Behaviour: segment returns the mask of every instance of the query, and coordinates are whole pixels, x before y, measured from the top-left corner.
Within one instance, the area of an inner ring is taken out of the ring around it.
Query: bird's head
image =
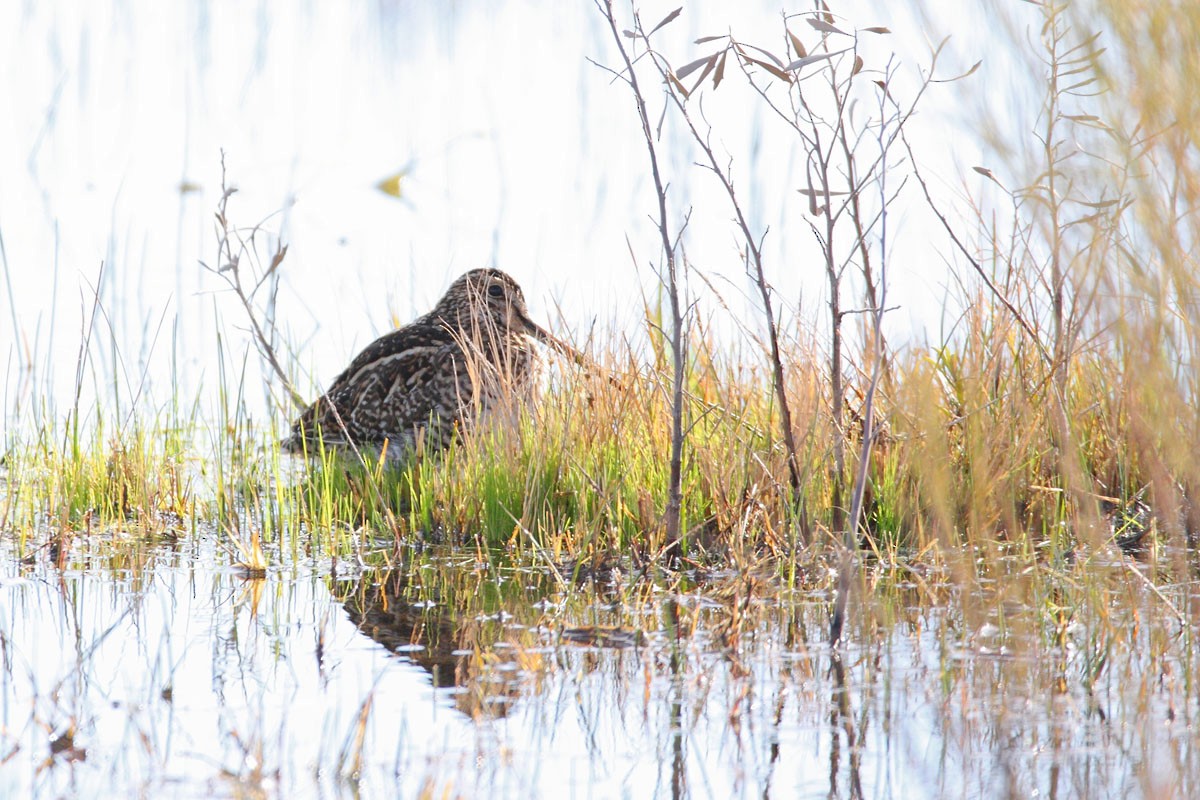
[[[453,282],[435,308],[433,313],[458,330],[474,336],[479,334],[492,335],[511,332],[530,335],[577,360],[581,357],[569,346],[532,321],[529,315],[522,290],[515,280],[505,272],[492,268],[471,270]]]

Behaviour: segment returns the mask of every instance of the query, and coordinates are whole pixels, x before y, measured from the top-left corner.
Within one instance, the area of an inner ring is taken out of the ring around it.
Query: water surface
[[[1157,785],[1196,788],[1194,660],[1187,630],[1136,623],[1153,594],[1137,591],[1125,564],[1104,567],[1108,582],[1128,582],[1133,604],[1103,621],[1075,621],[1055,641],[1041,609],[1008,602],[1010,618],[1000,622],[930,576],[915,582],[885,578],[858,612],[838,658],[823,644],[828,618],[827,591],[764,591],[747,599],[743,577],[670,587],[647,580],[563,586],[543,569],[453,550],[402,547],[391,568],[303,561],[272,568],[262,580],[247,579],[211,537],[162,544],[97,538],[75,544],[60,571],[46,549],[3,561],[0,605],[3,654],[0,792],[3,796],[394,796],[416,796],[423,788],[476,797],[953,797],[1150,795]]]

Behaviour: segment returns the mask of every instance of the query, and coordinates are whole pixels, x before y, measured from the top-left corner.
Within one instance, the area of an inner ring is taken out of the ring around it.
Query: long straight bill
[[[584,356],[570,345],[554,336],[527,318],[522,317],[521,321],[532,336],[569,357],[577,364],[581,366],[586,366]]]

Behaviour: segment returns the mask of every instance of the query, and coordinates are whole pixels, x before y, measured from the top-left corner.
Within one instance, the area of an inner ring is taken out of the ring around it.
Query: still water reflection
[[[836,659],[820,644],[828,609],[820,596],[732,604],[718,591],[671,592],[651,586],[559,586],[535,568],[487,564],[474,553],[412,554],[389,570],[360,570],[307,562],[291,563],[258,581],[243,580],[222,550],[203,540],[182,546],[97,542],[72,552],[69,567],[59,572],[41,552],[24,561],[4,557],[0,587],[0,634],[3,650],[0,797],[133,794],[189,796],[416,796],[423,788],[479,797],[901,797],[1150,794],[1158,781],[1188,788],[1197,772],[1190,728],[1197,706],[1185,688],[1192,666],[1185,642],[1158,642],[1135,626],[1116,635],[1076,631],[1058,644],[1019,639],[1020,612],[1005,629],[971,622],[952,591],[933,597],[898,584],[866,606],[850,647]]]

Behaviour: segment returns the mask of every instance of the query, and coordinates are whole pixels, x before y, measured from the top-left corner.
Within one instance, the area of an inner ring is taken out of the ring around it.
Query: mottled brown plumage
[[[389,461],[406,461],[421,440],[427,452],[446,448],[460,426],[491,411],[507,396],[527,390],[532,379],[534,359],[531,336],[578,358],[572,350],[529,319],[522,291],[511,277],[495,268],[470,271],[454,281],[432,311],[369,344],[334,381],[330,388],[297,418],[283,447],[294,452],[314,452],[321,440],[327,446],[354,446],[378,452],[385,447]]]

